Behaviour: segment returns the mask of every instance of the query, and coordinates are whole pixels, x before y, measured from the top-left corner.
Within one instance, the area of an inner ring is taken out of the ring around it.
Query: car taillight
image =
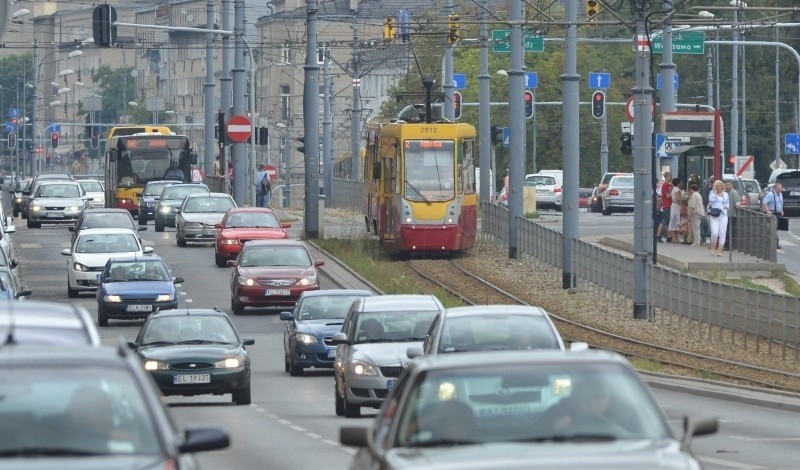
[[[559,193],[561,192],[561,188],[559,186],[555,186],[553,190],[555,193]]]
[[[747,206],[749,202],[748,199],[748,197],[744,195],[742,195],[741,198],[741,204],[745,206]]]
[[[619,193],[616,189],[613,189],[609,190],[609,195],[611,196],[615,196],[619,195]]]

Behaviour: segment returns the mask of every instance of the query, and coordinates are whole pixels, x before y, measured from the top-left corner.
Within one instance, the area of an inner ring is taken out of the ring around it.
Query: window
[[[281,119],[284,121],[289,121],[291,114],[291,106],[290,85],[280,85],[281,114]]]
[[[291,64],[291,46],[289,42],[287,41],[282,45],[281,50],[281,63],[287,65]]]
[[[326,56],[328,52],[328,45],[329,44],[325,43],[317,46],[317,64],[323,64]]]

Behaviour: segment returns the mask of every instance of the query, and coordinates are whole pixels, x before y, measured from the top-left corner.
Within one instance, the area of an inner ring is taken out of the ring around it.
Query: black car
[[[71,244],[72,246],[81,230],[96,228],[123,228],[135,231],[147,230],[146,227],[137,226],[129,211],[117,208],[87,208],[79,217],[74,226],[69,227],[71,234]]]
[[[149,220],[154,219],[157,206],[162,192],[165,187],[176,183],[176,181],[159,180],[157,181],[149,181],[145,186],[142,192],[137,194],[139,198],[138,221],[139,225],[146,225]]]
[[[177,183],[169,185],[164,188],[155,209],[154,222],[154,228],[156,232],[163,232],[165,227],[175,227],[176,219],[176,215],[185,198],[190,194],[199,192],[208,193],[210,189],[203,183]]]
[[[142,368],[135,354],[123,344],[116,348],[71,345],[67,346],[13,344],[8,340],[0,349],[0,466],[7,468],[196,468],[196,463],[190,453],[229,447],[229,437],[225,431],[215,428],[193,428],[181,433],[170,416],[152,380]]]
[[[241,338],[227,315],[222,311],[207,309],[176,309],[157,312],[149,316],[131,347],[140,354],[145,370],[149,371],[164,395],[178,395],[189,396],[209,394],[217,395],[231,393],[234,404],[243,405],[251,404],[250,359],[245,347],[254,344],[254,338]]]
[[[31,179],[28,179],[17,182],[16,187],[10,189],[9,192],[11,193],[12,201],[12,212],[14,217],[19,216],[23,209],[25,203],[25,199],[24,192],[29,190],[32,181]]]
[[[793,170],[791,171],[781,173],[776,176],[776,182],[780,182],[783,187],[783,211],[784,215],[796,215],[800,213],[800,170]]]

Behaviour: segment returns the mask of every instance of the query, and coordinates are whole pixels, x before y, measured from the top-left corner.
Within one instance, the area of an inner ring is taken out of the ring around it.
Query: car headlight
[[[85,265],[81,263],[75,262],[73,264],[73,270],[82,272],[86,272],[90,269]]]
[[[144,368],[149,371],[160,370],[169,370],[169,364],[160,361],[150,360],[146,360],[144,363]]]
[[[75,212],[81,210],[82,208],[78,206],[67,206],[65,209],[66,212]]]
[[[20,203],[22,202],[22,198],[18,197],[17,197],[13,199],[15,203]]]
[[[303,278],[298,281],[298,284],[304,286],[311,285],[315,285],[317,281],[317,276],[315,273],[314,275]]]
[[[174,298],[172,294],[162,294],[157,296],[155,301],[158,302],[165,302],[172,301]]]
[[[306,344],[315,344],[319,341],[318,340],[314,335],[302,333],[297,333],[296,336],[297,341]]]
[[[121,296],[117,295],[105,295],[103,298],[105,302],[112,303],[118,303],[122,302]]]
[[[366,362],[358,360],[353,360],[350,364],[351,371],[357,375],[372,376],[376,376],[377,374],[374,366]]]
[[[214,363],[215,368],[235,368],[242,367],[244,362],[242,358],[238,357],[231,357]]]
[[[43,207],[39,205],[32,205],[30,208],[30,210],[34,212],[39,211],[43,209]]]
[[[172,208],[167,206],[160,206],[158,209],[159,212],[163,214],[168,214],[172,212]]]
[[[103,202],[104,198],[102,197],[94,197],[93,200],[95,202]]]
[[[258,283],[255,280],[244,276],[241,276],[237,278],[237,280],[238,284],[244,286],[254,286]]]
[[[240,242],[236,239],[224,239],[220,241],[220,244],[225,245],[238,245],[239,243]]]

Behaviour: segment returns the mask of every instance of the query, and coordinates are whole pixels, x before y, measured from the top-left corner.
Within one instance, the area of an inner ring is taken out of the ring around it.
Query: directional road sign
[[[511,49],[509,40],[510,38],[510,29],[500,29],[498,30],[492,30],[492,51],[497,52],[510,53]],[[537,35],[530,31],[524,31],[524,52],[542,52],[544,49],[544,37],[541,35]]]
[[[596,89],[606,89],[610,88],[611,77],[609,73],[602,73],[590,72],[589,75],[589,81],[588,79],[589,88]]]
[[[466,89],[467,87],[467,79],[466,74],[453,73],[453,84],[456,90]]]
[[[251,136],[252,130],[252,124],[248,117],[244,115],[237,115],[229,118],[226,128],[227,136],[234,142],[244,142]]]
[[[673,78],[673,88],[676,92],[677,91],[679,87],[679,75],[676,73],[674,73]],[[658,72],[656,79],[656,88],[657,90],[661,90],[662,86],[662,75]]]
[[[785,134],[785,154],[800,154],[800,134]]]
[[[13,107],[8,109],[8,117],[11,118],[15,118],[19,116],[19,114],[20,114],[18,109]]]
[[[669,156],[667,152],[681,145],[682,143],[681,139],[677,138],[667,138],[663,133],[656,133],[656,157],[663,158]]]
[[[525,88],[537,88],[538,86],[538,73],[536,72],[526,72],[525,77]]]
[[[672,36],[672,50],[673,54],[704,54],[705,50],[704,45],[704,32],[700,31],[686,31],[682,32],[673,32]],[[663,38],[660,32],[651,36],[651,48],[653,53],[663,53]]]
[[[503,130],[503,147],[505,148],[509,148],[510,138],[510,128],[508,127],[504,127]]]

